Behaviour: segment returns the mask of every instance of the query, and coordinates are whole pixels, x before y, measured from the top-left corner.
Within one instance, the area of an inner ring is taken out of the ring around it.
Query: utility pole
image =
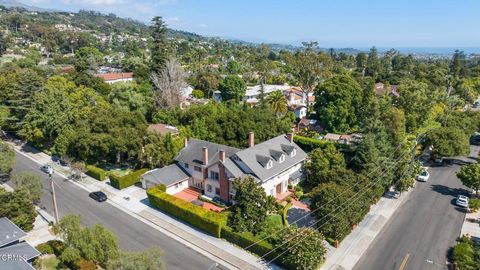
[[[49,179],[51,188],[51,192],[53,204],[54,212],[54,216],[56,224],[58,225],[59,221],[57,205],[56,200],[56,198],[54,184],[52,176],[52,173],[49,173]]]

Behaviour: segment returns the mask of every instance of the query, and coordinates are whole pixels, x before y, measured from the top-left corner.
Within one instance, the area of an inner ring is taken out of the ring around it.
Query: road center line
[[[405,267],[409,258],[410,254],[408,253],[407,253],[404,258],[400,266],[399,270],[403,270]]]

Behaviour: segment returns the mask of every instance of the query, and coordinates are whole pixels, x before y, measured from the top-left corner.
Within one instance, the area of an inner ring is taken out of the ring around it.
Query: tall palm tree
[[[274,110],[277,115],[278,116],[279,116],[287,112],[287,104],[286,99],[282,92],[280,91],[274,91],[267,96],[266,99],[267,104]]]

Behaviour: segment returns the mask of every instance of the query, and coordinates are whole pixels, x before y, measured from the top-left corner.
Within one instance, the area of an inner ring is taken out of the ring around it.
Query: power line
[[[245,248],[243,249],[247,250],[252,247],[265,240],[270,238],[274,235],[276,235],[281,232],[286,230],[287,228],[286,227],[276,232],[275,233],[262,238],[259,240],[253,243]],[[309,212],[296,220],[290,224],[295,224],[301,220],[314,213],[320,209],[321,208],[318,208],[313,211]],[[342,195],[348,191],[361,184],[362,183],[358,182],[351,186],[348,186],[349,189],[345,189],[342,193],[339,194],[339,196]],[[388,158],[392,158],[395,154],[405,143],[406,142],[402,142]],[[381,167],[380,163],[373,171],[369,172],[366,176],[367,177],[373,174],[373,172],[381,168]],[[405,154],[404,152],[404,154],[396,159],[396,161],[400,160]],[[325,204],[328,204],[334,201],[334,199],[330,200]],[[386,163],[389,159],[385,159],[382,163]]]
[[[272,262],[287,252],[292,248],[298,245],[301,242],[299,242],[294,245],[278,255],[274,258],[267,262],[267,264],[271,263]],[[293,240],[293,239],[289,240],[282,244],[276,247],[261,257],[259,258],[261,259],[265,257],[269,254]],[[316,228],[317,230],[322,227],[326,225],[328,221],[332,220],[335,217],[341,213],[336,213],[338,214],[333,215],[330,219],[324,222],[320,227]],[[417,136],[413,149],[415,149],[419,140],[421,139],[419,138],[425,136],[423,135],[419,135],[421,136]],[[351,199],[357,196],[359,197],[355,198],[355,200],[361,198],[361,197],[357,195],[360,195],[360,193],[357,193],[348,200],[345,202],[347,202]],[[312,226],[316,224],[322,220],[319,220],[317,221],[310,226]],[[401,180],[401,178],[400,178],[393,184],[395,184]],[[306,236],[302,238],[303,239],[309,236],[309,235]],[[348,205],[347,204],[344,208],[348,207]],[[294,237],[295,239],[298,235],[298,234]],[[367,190],[366,188],[364,192],[368,191]],[[334,211],[339,208],[338,206]],[[413,155],[412,160],[414,157]],[[394,164],[390,165],[393,166]],[[385,174],[386,172],[382,173]]]

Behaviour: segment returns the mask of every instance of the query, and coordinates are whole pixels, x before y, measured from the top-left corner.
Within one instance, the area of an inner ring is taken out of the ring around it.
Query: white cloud
[[[198,25],[200,26],[198,27],[204,28],[208,27],[208,25],[204,23],[202,23]]]

